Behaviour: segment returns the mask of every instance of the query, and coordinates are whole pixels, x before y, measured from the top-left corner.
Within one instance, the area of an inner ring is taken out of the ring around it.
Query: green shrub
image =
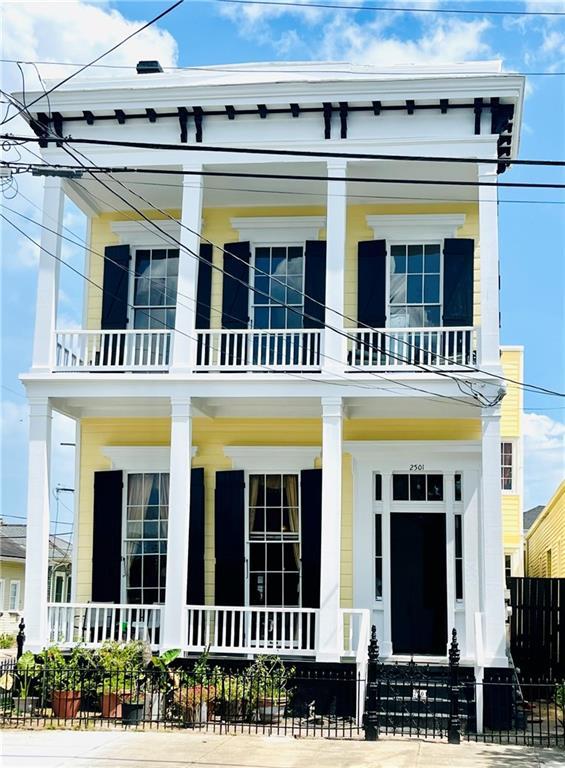
[[[556,704],[562,711],[565,715],[565,680],[556,686],[555,699]]]
[[[0,633],[0,649],[7,649],[12,648],[15,644],[16,637],[14,634],[4,633]]]

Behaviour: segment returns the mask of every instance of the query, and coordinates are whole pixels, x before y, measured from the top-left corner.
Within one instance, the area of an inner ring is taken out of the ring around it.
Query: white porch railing
[[[163,371],[168,369],[172,356],[172,331],[167,329],[145,330],[59,330],[55,332],[55,359],[54,370],[59,371]]]
[[[49,643],[65,646],[72,646],[80,643],[90,646],[98,646],[108,640],[127,642],[131,640],[141,640],[156,648],[159,643],[159,634],[161,619],[161,605],[136,605],[93,603],[86,604],[78,603],[48,603],[48,623]]]
[[[428,327],[424,328],[394,328],[378,329],[360,328],[347,330],[351,338],[348,342],[348,365],[350,370],[361,369],[369,370],[380,369],[415,368],[422,365],[446,368],[456,366],[477,364],[477,329],[472,327]]]
[[[339,630],[342,644],[341,657],[351,657],[355,659],[358,684],[357,689],[356,716],[357,725],[362,726],[364,712],[367,678],[368,646],[370,638],[370,611],[366,609],[340,609]]]
[[[260,371],[265,372],[265,368],[284,371],[293,370],[316,370],[320,369],[321,345],[321,331],[317,329],[246,329],[238,330],[215,329],[198,331],[198,335],[196,369],[204,371]]]
[[[315,656],[317,644],[317,609],[297,608],[276,608],[188,605],[187,609],[188,617],[186,650],[190,652],[200,652],[207,648],[213,653],[253,654],[258,653],[276,653],[282,655]]]

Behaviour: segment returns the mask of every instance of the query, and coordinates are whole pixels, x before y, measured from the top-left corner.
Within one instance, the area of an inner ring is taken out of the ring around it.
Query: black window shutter
[[[322,521],[322,469],[302,470],[300,479],[301,485],[301,545],[302,585],[302,606],[308,608],[320,608],[321,531]]]
[[[245,482],[243,470],[216,471],[215,506],[215,605],[244,605],[245,588],[244,579],[244,546]]]
[[[237,242],[225,244],[223,286],[222,309],[222,327],[228,329],[247,329],[249,320],[249,292],[248,288],[249,280],[250,242]]]
[[[121,602],[122,523],[123,475],[122,471],[102,471],[94,473],[93,543],[92,558],[92,583],[91,598],[93,602]]]
[[[374,240],[372,241],[363,241],[358,243],[358,268],[357,272],[358,284],[357,296],[358,300],[358,323],[360,327],[382,328],[386,327],[386,307],[387,303],[386,290],[386,240]]]
[[[307,241],[305,245],[304,312],[303,327],[308,328],[323,328],[325,320],[325,295],[326,273],[326,241]]]
[[[198,268],[197,291],[196,324],[196,329],[208,329],[210,325],[211,290],[212,270],[211,264],[212,260],[213,248],[210,243],[201,243],[199,253],[200,258]]]
[[[205,519],[205,505],[204,468],[192,468],[191,473],[189,537],[188,559],[187,604],[204,605],[204,541]]]
[[[127,328],[128,312],[128,296],[130,249],[129,245],[106,246],[104,253],[103,288],[101,326],[101,330],[112,330],[123,329]]]
[[[473,318],[474,239],[450,238],[444,240],[444,269],[443,292],[443,326],[473,326]]]

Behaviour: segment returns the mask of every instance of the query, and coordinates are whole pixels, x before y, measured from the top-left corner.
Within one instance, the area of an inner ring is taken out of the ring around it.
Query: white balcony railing
[[[321,353],[321,331],[316,329],[249,329],[237,330],[216,329],[198,331],[196,370],[205,371],[254,371],[269,372],[265,370],[319,370]]]
[[[60,330],[55,332],[55,371],[166,371],[171,363],[172,349],[172,330]]]
[[[413,368],[424,366],[447,368],[458,366],[473,366],[477,364],[477,329],[472,327],[428,327],[424,328],[396,328],[378,329],[360,328],[348,330],[350,338],[348,342],[348,370],[359,370]]]
[[[201,652],[208,647],[211,653],[245,654],[266,653],[276,653],[282,655],[315,656],[317,644],[317,609],[295,608],[228,607],[188,605],[187,609],[188,617],[186,650],[190,652]]]
[[[73,646],[80,643],[93,647],[98,646],[108,640],[127,642],[131,640],[141,640],[148,643],[154,648],[158,647],[161,618],[161,605],[137,605],[93,603],[49,603],[48,608],[48,623],[49,643],[65,646]]]

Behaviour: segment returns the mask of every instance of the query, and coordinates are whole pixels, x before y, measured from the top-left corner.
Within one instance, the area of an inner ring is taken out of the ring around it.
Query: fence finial
[[[459,697],[458,670],[460,661],[460,651],[457,638],[457,631],[453,627],[451,643],[449,649],[450,689],[449,687],[450,701],[450,708],[448,726],[448,742],[451,744],[460,744],[460,738]]]
[[[379,736],[379,717],[378,713],[379,705],[379,684],[377,680],[379,651],[376,630],[376,626],[372,624],[370,640],[368,647],[367,682],[366,686],[365,707],[363,722],[365,740],[376,741]]]
[[[17,650],[17,654],[16,658],[18,659],[22,656],[23,652],[24,645],[26,637],[25,636],[25,623],[22,615],[20,622],[18,626],[19,631],[16,638]]]

